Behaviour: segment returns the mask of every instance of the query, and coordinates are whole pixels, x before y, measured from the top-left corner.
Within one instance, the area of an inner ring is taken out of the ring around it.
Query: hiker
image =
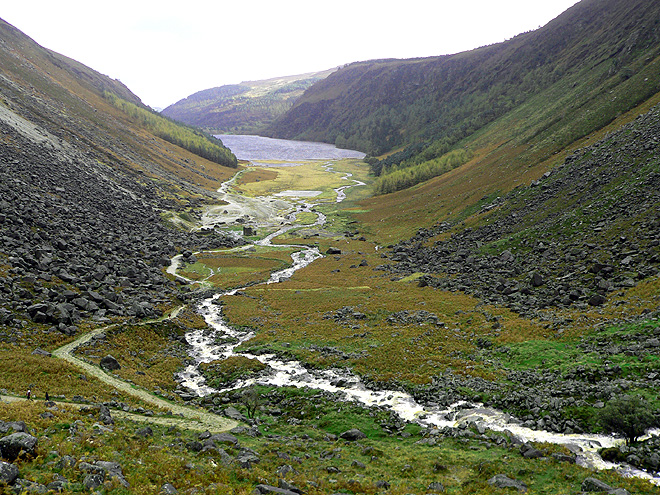
[[[49,395],[49,393],[47,392],[45,392],[45,402],[48,402],[50,400]]]
[[[28,400],[32,400],[31,393],[31,389],[28,389],[27,392],[27,398]]]

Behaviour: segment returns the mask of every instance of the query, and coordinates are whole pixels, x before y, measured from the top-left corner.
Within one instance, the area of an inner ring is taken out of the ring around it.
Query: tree
[[[242,402],[246,408],[248,418],[253,418],[259,405],[260,401],[259,394],[253,386],[244,390],[241,397]]]
[[[600,424],[608,432],[621,434],[625,437],[627,446],[634,442],[641,436],[654,424],[654,416],[647,401],[641,397],[624,395],[611,400],[601,411],[599,415]]]

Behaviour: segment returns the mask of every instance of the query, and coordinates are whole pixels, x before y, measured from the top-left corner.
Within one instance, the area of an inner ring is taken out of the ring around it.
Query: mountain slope
[[[164,109],[163,114],[181,122],[203,128],[212,133],[219,134],[224,133],[251,134],[270,124],[293,106],[296,100],[307,88],[331,74],[335,69],[327,71],[275,78],[259,81],[248,81],[235,85],[227,85],[198,92]]]
[[[159,313],[159,306],[178,297],[176,286],[163,275],[162,268],[177,251],[193,246],[234,244],[221,235],[193,236],[167,225],[161,218],[167,212],[175,216],[213,195],[220,182],[234,173],[234,169],[213,163],[155,136],[144,124],[111,104],[108,95],[152,115],[128,88],[68,58],[45,49],[7,23],[0,21],[0,64],[3,68],[0,80],[0,227],[0,292],[3,300],[0,317],[2,339],[9,338],[20,328],[27,334],[49,328],[69,335],[87,320],[121,316],[145,316]]]
[[[424,282],[441,288],[467,291],[485,302],[507,305],[529,318],[539,317],[542,309],[556,307],[583,310],[601,305],[617,292],[660,275],[660,104],[628,124],[595,143],[568,156],[563,163],[526,187],[519,187],[507,195],[486,201],[470,219],[470,228],[453,221],[443,222],[429,229],[422,229],[409,240],[395,247],[392,259],[398,261],[393,270],[405,274],[420,272],[439,275],[427,278]]]
[[[74,141],[116,159],[119,154],[128,168],[138,168],[149,174],[174,178],[171,172],[179,168],[187,169],[192,182],[207,183],[211,176],[198,167],[190,167],[191,155],[178,148],[168,150],[169,146],[159,141],[156,145],[152,140],[153,134],[146,130],[143,124],[115,108],[107,101],[106,93],[148,112],[147,107],[119,81],[113,80],[67,57],[43,48],[9,24],[0,21],[0,37],[3,41],[0,52],[3,74],[0,84],[5,103],[10,109],[67,141]],[[224,167],[217,167],[218,176],[225,176],[230,172]],[[225,165],[236,164],[234,158]],[[184,186],[190,189],[192,183]]]
[[[408,145],[406,153],[397,154],[373,169],[380,174],[383,168],[427,161],[440,156],[465,138],[543,92],[562,86],[576,109],[590,104],[591,99],[608,91],[615,91],[646,68],[658,56],[660,44],[658,25],[660,5],[650,0],[623,2],[619,0],[584,0],[541,29],[522,34],[509,41],[454,55],[410,60],[387,60],[355,63],[343,68],[307,90],[290,111],[270,127],[268,134],[274,137],[327,141],[377,155]],[[625,104],[594,121],[583,121],[583,126],[569,139],[574,140],[591,132],[656,92],[660,87],[657,72],[645,76],[645,91],[627,92]],[[539,129],[561,121],[570,109],[555,109]]]

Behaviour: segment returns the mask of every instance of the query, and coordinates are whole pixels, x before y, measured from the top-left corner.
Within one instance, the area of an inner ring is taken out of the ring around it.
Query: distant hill
[[[290,109],[307,88],[331,74],[336,68],[324,71],[299,75],[279,77],[260,81],[248,81],[233,85],[227,85],[200,91],[164,109],[162,114],[179,121],[205,129],[212,134],[229,133],[254,133],[271,123]]]
[[[522,34],[508,41],[453,55],[405,60],[382,60],[352,63],[310,87],[289,111],[269,127],[265,134],[273,137],[330,142],[377,156],[399,150],[385,161],[373,162],[374,172],[379,175],[430,162],[429,170],[409,172],[381,188],[381,192],[396,190],[428,179],[468,160],[470,155],[455,157],[454,165],[431,163],[456,147],[464,147],[490,124],[525,107],[532,118],[521,125],[526,129],[507,127],[497,137],[502,141],[522,145],[535,137],[552,133],[554,142],[544,142],[545,154],[549,156],[612,121],[617,116],[644,101],[660,89],[660,71],[657,66],[660,49],[660,3],[653,0],[584,0],[540,29]]]

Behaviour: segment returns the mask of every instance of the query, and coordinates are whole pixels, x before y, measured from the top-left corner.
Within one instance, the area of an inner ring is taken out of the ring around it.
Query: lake
[[[284,140],[251,135],[215,135],[219,140],[237,156],[238,160],[256,161],[263,160],[294,161],[307,160],[327,160],[347,158],[364,158],[365,154],[359,151],[340,149],[331,144],[314,142]]]

